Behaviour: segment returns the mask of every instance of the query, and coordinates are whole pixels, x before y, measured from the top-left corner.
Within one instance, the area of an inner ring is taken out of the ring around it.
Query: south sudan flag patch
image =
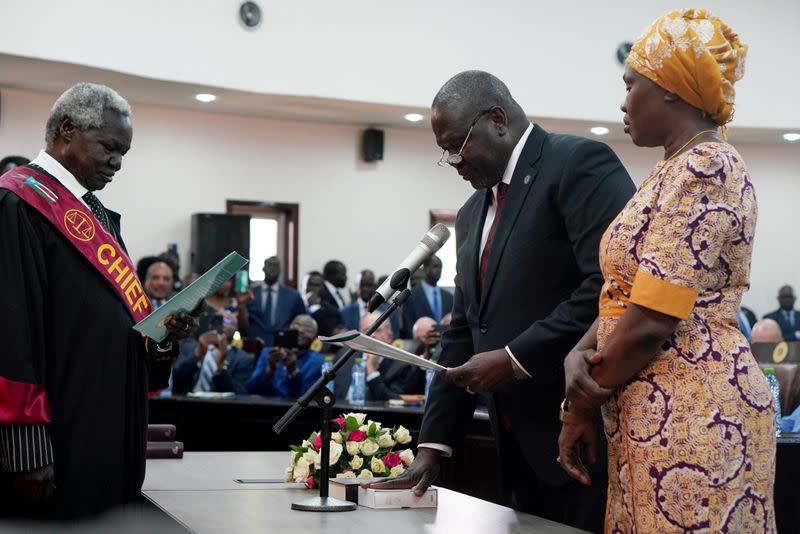
[[[34,178],[29,176],[24,183],[25,185],[30,187],[51,204],[55,203],[58,199],[58,195],[52,190]]]

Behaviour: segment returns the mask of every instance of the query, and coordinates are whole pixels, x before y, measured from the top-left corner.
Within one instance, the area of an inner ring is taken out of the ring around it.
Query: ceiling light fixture
[[[794,132],[791,132],[783,134],[783,139],[789,142],[795,142],[800,140],[800,133]]]
[[[418,122],[424,119],[424,115],[417,113],[411,113],[404,115],[404,119],[410,122]]]
[[[195,99],[200,102],[207,103],[212,102],[216,100],[216,95],[205,93],[195,94]]]
[[[606,127],[600,126],[596,126],[591,128],[590,127],[590,132],[595,135],[599,136],[603,136],[608,134],[610,130]]]

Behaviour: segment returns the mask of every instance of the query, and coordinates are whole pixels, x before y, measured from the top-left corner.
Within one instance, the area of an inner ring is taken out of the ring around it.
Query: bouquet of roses
[[[396,477],[403,473],[414,460],[413,450],[407,448],[395,452],[395,445],[408,445],[412,440],[409,430],[401,426],[397,428],[385,428],[378,422],[369,420],[365,421],[366,413],[348,413],[335,420],[340,430],[331,432],[330,455],[330,478],[363,478]],[[319,486],[321,460],[320,455],[322,437],[320,432],[315,432],[299,446],[291,445],[291,464],[285,471],[285,482],[304,482],[309,489]]]

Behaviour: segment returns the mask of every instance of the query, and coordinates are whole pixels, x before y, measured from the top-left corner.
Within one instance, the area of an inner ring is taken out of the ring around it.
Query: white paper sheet
[[[413,365],[421,368],[437,370],[442,370],[446,368],[436,363],[374,338],[365,335],[355,330],[351,330],[331,337],[320,337],[321,341],[345,346],[364,353],[385,357]]]

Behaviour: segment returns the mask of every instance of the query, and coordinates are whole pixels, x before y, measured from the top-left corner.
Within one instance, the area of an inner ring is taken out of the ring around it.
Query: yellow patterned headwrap
[[[703,9],[687,9],[668,13],[653,22],[633,46],[627,60],[628,64],[635,70],[668,91],[676,94],[689,104],[704,111],[719,125],[724,125],[732,119],[735,95],[733,84],[743,77],[745,58],[748,47],[740,42],[736,33],[722,21]]]

